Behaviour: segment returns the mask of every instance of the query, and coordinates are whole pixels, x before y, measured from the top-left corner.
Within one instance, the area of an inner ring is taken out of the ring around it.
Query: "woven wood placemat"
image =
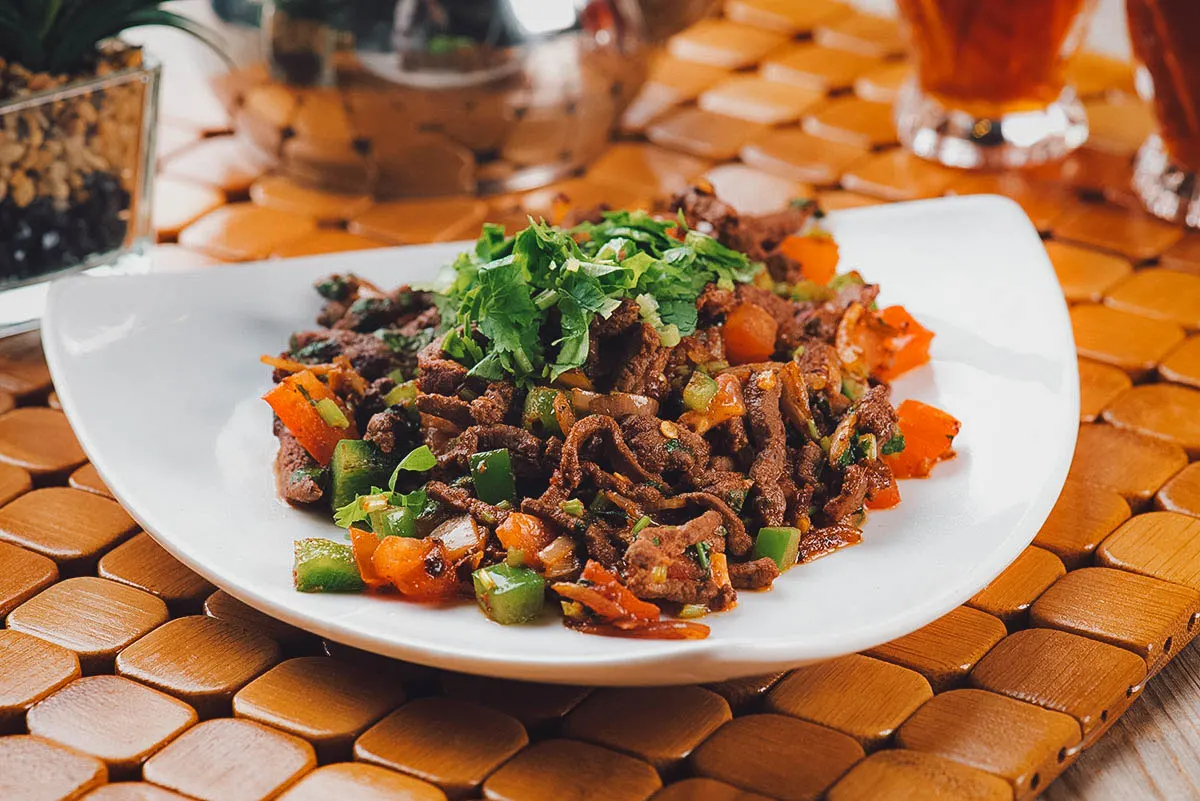
[[[1200,607],[1200,465],[1200,346],[1200,237],[1146,217],[1128,191],[1131,157],[1153,123],[1136,98],[1129,65],[1085,53],[1071,67],[1092,119],[1092,141],[1064,163],[1019,174],[983,175],[949,172],[897,149],[888,104],[907,71],[894,24],[834,4],[730,0],[726,17],[677,36],[627,117],[620,141],[581,178],[519,197],[381,203],[313,191],[271,174],[212,105],[167,98],[157,208],[156,269],[210,268],[222,262],[468,237],[485,218],[506,222],[549,211],[560,189],[581,204],[604,198],[618,206],[662,198],[701,175],[746,211],[769,211],[797,196],[816,196],[828,210],[943,195],[996,192],[1016,199],[1043,233],[1071,311],[1080,359],[1082,401],[1079,445],[1063,496],[1035,541],[1001,576],[962,607],[909,636],[861,654],[780,674],[701,687],[621,689],[539,686],[441,672],[353,651],[263,617],[191,573],[162,550],[111,500],[59,412],[35,334],[0,344],[0,735],[0,798],[207,799],[449,798],[654,800],[715,799],[1026,799],[1041,792],[1116,721],[1150,679],[1195,636]],[[779,33],[764,53],[763,28]]]

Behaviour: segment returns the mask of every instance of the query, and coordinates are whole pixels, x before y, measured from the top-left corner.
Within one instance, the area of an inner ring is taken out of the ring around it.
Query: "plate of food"
[[[52,286],[42,337],[58,394],[84,449],[112,491],[150,534],[181,561],[239,599],[273,616],[344,644],[439,667],[517,679],[594,684],[680,684],[762,673],[870,648],[927,624],[979,591],[1028,545],[1054,504],[1072,458],[1078,419],[1077,363],[1066,308],[1042,243],[1018,205],[998,197],[953,198],[824,214],[804,201],[768,218],[741,217],[704,188],[678,196],[667,214],[623,210],[582,213],[560,227],[533,220],[519,233],[485,225],[478,241],[382,250],[174,274],[68,279]]]

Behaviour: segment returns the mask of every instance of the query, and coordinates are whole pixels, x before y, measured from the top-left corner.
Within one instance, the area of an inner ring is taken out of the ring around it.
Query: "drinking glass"
[[[1080,44],[1095,0],[896,0],[908,32],[916,64],[916,76],[902,88],[894,109],[900,141],[917,155],[955,168],[1003,168],[1032,166],[1061,158],[1085,142],[1088,131],[1085,110],[1064,78],[1065,62]]]
[[[1148,209],[1157,216],[1200,228],[1200,189],[1197,185],[1197,176],[1200,172],[1200,49],[1197,44],[1200,33],[1200,4],[1194,0],[1127,0],[1127,11],[1131,38],[1135,54],[1149,76],[1159,132],[1150,136],[1139,150],[1134,169],[1134,187]]]

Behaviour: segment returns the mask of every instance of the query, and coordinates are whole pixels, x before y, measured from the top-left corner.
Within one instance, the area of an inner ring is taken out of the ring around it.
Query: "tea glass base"
[[[1159,136],[1153,133],[1142,145],[1134,162],[1133,187],[1144,205],[1150,213],[1162,219],[1200,229],[1200,175],[1173,164]]]
[[[1088,126],[1084,106],[1068,88],[1054,102],[1039,110],[1005,114],[996,118],[978,117],[964,111],[949,108],[921,90],[914,78],[902,87],[895,103],[895,117],[899,141],[917,156],[951,167],[970,169],[1000,169],[1030,167],[1061,159],[1080,146],[1087,139]]]

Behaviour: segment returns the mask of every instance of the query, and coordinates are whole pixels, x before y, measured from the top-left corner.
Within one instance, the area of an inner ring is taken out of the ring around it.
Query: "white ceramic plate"
[[[688,642],[611,639],[572,633],[550,614],[539,626],[503,627],[489,621],[471,604],[438,609],[380,597],[301,594],[291,588],[292,540],[343,534],[323,517],[294,510],[275,498],[271,465],[275,446],[269,408],[258,398],[271,384],[258,355],[281,351],[292,331],[309,328],[320,305],[311,282],[330,271],[353,271],[385,285],[427,279],[462,246],[446,245],[375,251],[175,274],[69,279],[53,285],[43,335],[57,391],[84,448],[113,492],[153,536],[183,562],[239,599],[287,622],[350,645],[434,666],[511,678],[606,685],[690,683],[760,673],[865,649],[917,629],[960,604],[995,577],[1030,542],[1057,498],[1073,452],[1078,418],[1077,363],[1066,308],[1040,239],[1018,206],[1000,197],[973,197],[869,208],[830,215],[845,267],[854,266],[883,287],[881,302],[902,304],[935,332],[932,364],[896,382],[893,396],[919,398],[948,410],[964,422],[955,460],[940,466],[930,480],[902,482],[902,506],[870,515],[861,545],[787,572],[769,593],[743,593],[735,611],[709,617],[710,639]]]

